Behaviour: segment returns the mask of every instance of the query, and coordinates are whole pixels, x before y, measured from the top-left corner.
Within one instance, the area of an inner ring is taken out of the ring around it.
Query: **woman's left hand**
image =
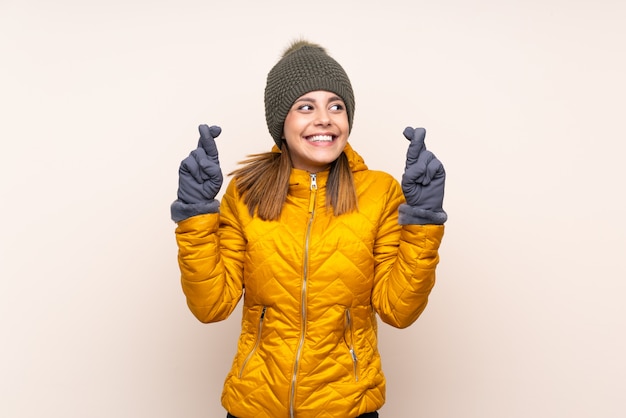
[[[412,207],[435,212],[443,212],[443,203],[445,183],[445,171],[442,163],[436,158],[434,154],[426,149],[425,142],[426,129],[422,128],[417,128],[407,127],[404,131],[404,135],[410,142],[408,150],[405,171],[402,177],[401,185],[408,205]]]

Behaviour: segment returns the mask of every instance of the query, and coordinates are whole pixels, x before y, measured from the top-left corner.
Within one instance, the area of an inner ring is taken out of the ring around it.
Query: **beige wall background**
[[[427,310],[416,324],[403,331],[380,325],[381,346],[388,383],[388,400],[381,417],[474,418],[581,417],[625,417],[626,239],[623,162],[626,83],[626,5],[619,0],[436,1],[158,1],[0,0],[0,173],[3,227],[0,236],[0,417],[222,417],[220,389],[233,355],[239,326],[239,314],[222,323],[202,326],[188,312],[180,287],[169,205],[176,195],[178,164],[196,144],[198,123],[220,124],[224,129],[218,143],[225,173],[248,154],[267,150],[272,143],[265,126],[263,103],[265,76],[290,41],[300,35],[325,46],[347,69],[356,90],[357,110],[351,142],[371,167],[401,177],[407,143],[401,134],[406,125],[427,127],[427,144],[445,164],[448,175],[445,206],[449,214],[437,284]]]

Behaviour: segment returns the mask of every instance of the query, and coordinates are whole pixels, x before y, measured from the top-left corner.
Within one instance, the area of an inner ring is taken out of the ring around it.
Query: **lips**
[[[310,142],[332,142],[334,138],[334,136],[330,135],[314,135],[306,137],[306,140]]]

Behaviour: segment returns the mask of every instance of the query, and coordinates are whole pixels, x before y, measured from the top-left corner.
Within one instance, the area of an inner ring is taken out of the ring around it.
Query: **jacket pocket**
[[[264,306],[261,311],[261,313],[258,322],[257,334],[255,342],[252,348],[244,360],[241,366],[238,377],[241,378],[248,363],[253,356],[256,352],[259,346],[261,340],[261,336],[263,328],[263,324],[265,315],[267,308],[268,307]]]
[[[344,339],[350,356],[352,361],[353,367],[353,373],[355,381],[359,381],[358,359],[357,354],[355,350],[354,343],[354,327],[350,308],[347,308],[345,312],[345,324]]]

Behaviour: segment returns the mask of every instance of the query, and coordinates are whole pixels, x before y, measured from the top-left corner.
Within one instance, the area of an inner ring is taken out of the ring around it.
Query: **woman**
[[[402,186],[388,174],[370,170],[348,142],[355,106],[351,84],[343,68],[318,45],[302,41],[292,44],[268,74],[265,96],[267,125],[276,145],[269,153],[251,156],[234,174],[220,205],[215,199],[223,181],[214,139],[222,129],[201,125],[199,145],[180,165],[178,199],[171,205],[172,219],[178,223],[176,230],[183,289],[191,312],[204,323],[227,319],[243,295],[242,328],[234,361],[225,382],[221,401],[231,417],[245,418],[318,417],[377,417],[385,398],[385,380],[377,347],[377,314],[384,322],[401,329],[413,323],[424,309],[435,280],[438,251],[447,217],[442,208],[445,174],[442,164],[424,146],[425,130],[408,128],[403,132],[410,141]]]

